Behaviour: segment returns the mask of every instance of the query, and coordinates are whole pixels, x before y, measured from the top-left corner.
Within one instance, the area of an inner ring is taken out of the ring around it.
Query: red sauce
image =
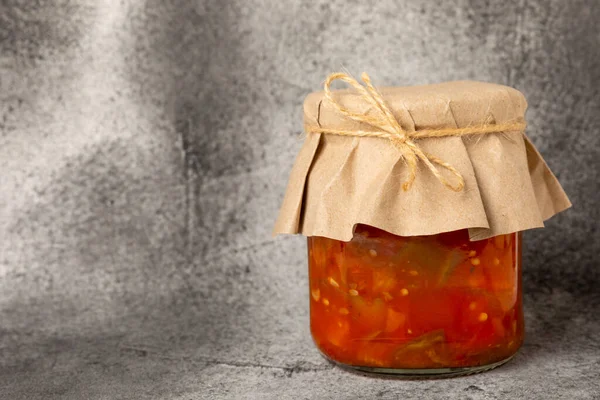
[[[329,358],[341,363],[355,366],[406,369],[469,367],[491,364],[506,359],[515,353],[523,341],[524,329],[522,308],[520,234],[501,235],[485,240],[470,242],[466,230],[430,236],[400,237],[371,227],[358,225],[352,241],[346,242],[320,237],[308,237],[309,261],[311,331],[316,345]]]

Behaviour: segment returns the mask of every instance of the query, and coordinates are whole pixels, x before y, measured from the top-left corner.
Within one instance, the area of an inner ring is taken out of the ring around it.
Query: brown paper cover
[[[453,165],[463,176],[466,186],[458,193],[443,186],[421,162],[412,189],[405,191],[401,187],[407,176],[407,168],[399,151],[387,140],[370,137],[363,138],[314,133],[309,133],[293,167],[285,196],[273,233],[302,234],[306,236],[323,236],[344,241],[351,240],[356,224],[370,225],[401,236],[428,235],[468,228],[471,240],[479,240],[494,236],[543,226],[543,221],[571,206],[565,193],[537,150],[523,132],[506,132],[498,134],[437,138],[422,138],[417,142],[421,149]],[[461,81],[422,86],[383,88],[379,89],[401,126],[408,132],[423,129],[458,128],[488,124],[501,124],[523,119],[527,105],[523,94],[511,87],[481,82]],[[304,105],[304,128],[314,126],[350,130],[368,130],[373,128],[344,117],[324,97],[323,91],[307,95]],[[350,90],[339,90],[334,93],[336,101],[355,112],[370,113],[370,106],[358,94]]]

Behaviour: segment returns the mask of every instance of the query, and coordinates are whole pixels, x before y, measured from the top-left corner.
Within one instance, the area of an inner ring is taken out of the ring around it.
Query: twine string
[[[380,92],[373,86],[367,72],[361,75],[364,86],[346,73],[333,73],[326,78],[324,86],[325,97],[341,114],[351,119],[375,128],[373,131],[359,130],[340,130],[321,127],[310,127],[308,132],[343,136],[372,137],[387,139],[397,148],[407,163],[409,176],[402,186],[405,191],[410,189],[416,177],[418,160],[422,161],[439,181],[448,188],[457,192],[462,191],[465,185],[463,176],[450,164],[436,157],[421,150],[415,140],[423,138],[439,138],[453,136],[475,135],[516,131],[523,131],[526,125],[524,121],[517,121],[501,124],[473,126],[457,128],[423,129],[411,132],[404,130],[387,105]],[[335,99],[331,90],[331,85],[335,80],[340,80],[348,84],[358,92],[363,100],[370,104],[375,112],[366,114],[356,113],[345,107]],[[454,175],[455,183],[451,182],[443,176],[438,166]]]

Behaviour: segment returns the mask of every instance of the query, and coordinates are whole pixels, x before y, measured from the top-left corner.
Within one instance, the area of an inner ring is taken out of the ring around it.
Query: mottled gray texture
[[[600,270],[598,220],[600,109],[600,10],[595,0],[436,1],[244,0],[119,1],[115,0],[4,0],[0,5],[0,391],[1,399],[396,399],[600,398]],[[490,373],[452,380],[411,382],[365,378],[334,369],[320,357],[309,339],[307,315],[308,303],[304,239],[270,237],[270,232],[300,140],[302,101],[307,92],[318,88],[326,74],[342,66],[357,74],[366,69],[378,84],[401,85],[467,78],[505,83],[524,91],[530,103],[528,132],[562,182],[576,207],[550,221],[547,229],[527,233],[524,260],[528,335],[524,348],[511,364]]]

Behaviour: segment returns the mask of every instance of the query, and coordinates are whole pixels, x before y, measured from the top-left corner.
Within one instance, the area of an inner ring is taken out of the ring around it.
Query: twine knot
[[[328,76],[324,85],[325,97],[341,114],[356,121],[367,124],[377,129],[372,131],[354,130],[338,130],[319,127],[310,127],[308,132],[338,135],[342,136],[375,137],[387,139],[398,149],[407,163],[409,176],[402,186],[405,191],[411,187],[416,177],[418,160],[422,161],[439,181],[448,188],[457,192],[462,191],[465,185],[464,177],[451,165],[430,154],[423,152],[417,144],[416,139],[424,138],[496,133],[511,131],[524,131],[526,124],[521,120],[503,124],[485,125],[462,128],[426,129],[409,132],[402,127],[389,108],[381,95],[372,84],[370,78],[366,72],[361,75],[364,86],[346,73],[335,73]],[[334,80],[341,80],[354,88],[366,102],[373,106],[375,113],[363,114],[356,113],[346,108],[334,99],[330,87]],[[445,169],[454,176],[456,182],[452,183],[443,176],[438,167]]]
[[[403,133],[399,132],[398,134],[393,136],[390,140],[391,140],[396,144],[401,145],[399,144],[404,144],[407,140],[407,136]]]

